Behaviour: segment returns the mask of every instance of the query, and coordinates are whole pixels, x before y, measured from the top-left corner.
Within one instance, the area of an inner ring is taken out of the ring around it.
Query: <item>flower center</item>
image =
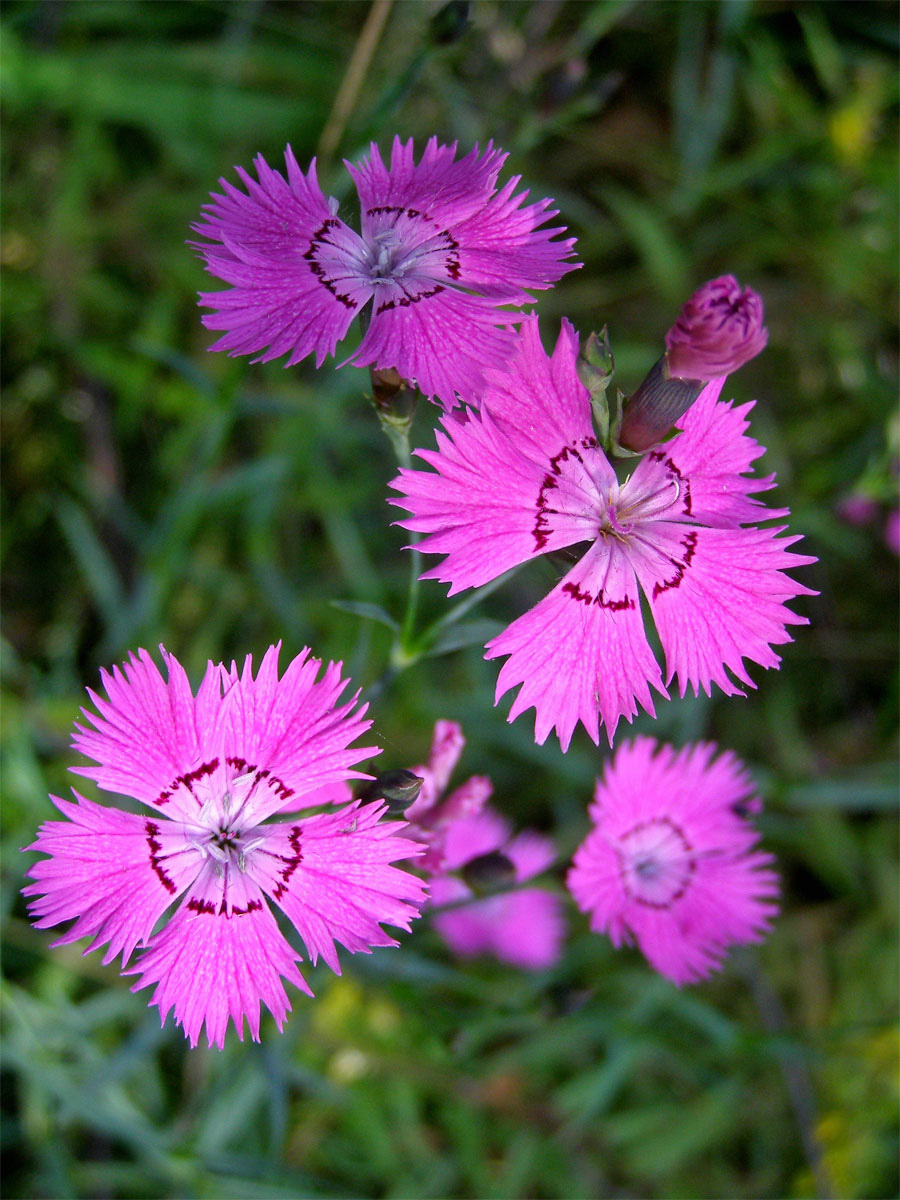
[[[195,785],[194,792],[201,805],[197,820],[197,826],[190,840],[202,857],[212,859],[215,874],[221,874],[224,867],[233,865],[242,873],[246,871],[248,859],[256,849],[265,842],[265,837],[260,835],[255,823],[242,817],[242,812],[254,786],[260,784],[255,773],[249,772],[234,778],[223,788],[212,780],[204,780]]]
[[[668,818],[660,818],[640,823],[619,838],[618,852],[622,882],[628,895],[638,903],[657,909],[667,908],[686,893],[696,867],[696,860],[691,846],[680,827]]]
[[[399,234],[393,229],[386,229],[374,236],[372,245],[369,249],[368,271],[371,282],[376,283],[402,277],[405,272],[404,255]]]
[[[600,515],[599,532],[625,541],[641,521],[651,520],[667,513],[678,500],[681,493],[681,484],[678,478],[669,476],[654,490],[636,492],[629,477],[622,484],[614,483],[610,487],[605,508]]]

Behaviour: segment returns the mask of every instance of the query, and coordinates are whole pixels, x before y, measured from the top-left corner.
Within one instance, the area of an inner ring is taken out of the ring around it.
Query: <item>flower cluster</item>
[[[762,301],[729,275],[708,282],[691,297],[665,339],[665,352],[612,424],[601,403],[612,368],[608,346],[581,381],[577,333],[565,320],[551,356],[542,347],[536,316],[518,310],[579,265],[547,199],[528,204],[518,176],[497,187],[505,155],[491,144],[463,155],[432,138],[417,163],[412,143],[395,138],[388,165],[374,144],[359,164],[346,164],[362,209],[358,233],[319,188],[314,160],[304,174],[288,146],[283,175],[257,156],[255,179],[238,167],[241,189],[223,180],[194,229],[207,270],[230,289],[201,295],[205,326],[222,334],[212,349],[322,365],[359,315],[363,338],[346,362],[374,368],[381,388],[407,395],[416,387],[446,408],[435,449],[415,451],[430,470],[403,468],[391,486],[423,553],[443,556],[423,577],[448,582],[450,594],[480,586],[537,556],[566,554],[566,570],[548,594],[486,644],[486,658],[503,658],[494,701],[516,688],[508,720],[533,707],[537,743],[554,729],[565,752],[579,722],[596,744],[602,724],[611,746],[619,720],[654,711],[654,694],[754,688],[748,665],[775,668],[790,626],[807,623],[786,604],[811,591],[786,573],[810,562],[759,498],[775,481],[752,471],[763,449],[748,434],[750,406],[721,400],[726,377],[766,346]],[[492,782],[480,775],[447,792],[465,742],[459,724],[439,720],[427,764],[372,783],[368,801],[353,798],[349,782],[378,747],[353,745],[372,725],[334,662],[325,667],[303,650],[279,677],[276,645],[258,666],[210,663],[195,694],[178,660],[162,649],[166,677],[143,649],[103,677],[72,744],[95,765],[72,768],[140,810],[52,797],[64,819],[44,822],[30,850],[40,852],[25,890],[37,928],[72,922],[55,945],[86,938],[152,994],[164,1020],[171,1009],[190,1040],[223,1046],[228,1023],[258,1039],[262,1003],[280,1028],[290,1007],[284,980],[312,995],[275,911],[308,954],[339,973],[338,944],[351,953],[397,944],[382,925],[408,930],[428,898],[434,928],[460,957],[489,954],[523,969],[546,969],[559,959],[564,930],[559,892],[530,883],[556,861],[551,840],[532,831],[518,833],[489,803]],[[575,855],[566,883],[576,903],[615,945],[635,941],[654,968],[681,986],[721,966],[729,946],[763,938],[777,910],[777,878],[749,820],[761,805],[744,766],[709,743],[677,750],[640,736],[607,760],[590,809],[592,829]],[[642,609],[652,617],[665,665],[651,647]],[[402,822],[390,816],[420,785]]]

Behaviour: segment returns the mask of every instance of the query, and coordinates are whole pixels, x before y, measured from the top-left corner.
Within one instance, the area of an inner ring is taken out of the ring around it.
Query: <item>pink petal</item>
[[[434,927],[454,952],[465,959],[487,953],[523,969],[540,970],[553,965],[559,959],[565,928],[559,897],[541,889],[534,888],[482,900],[433,916]],[[433,887],[433,901],[442,904],[465,898],[469,891],[461,881],[453,879],[435,879]]]
[[[524,831],[511,840],[502,851],[514,864],[517,880],[525,881],[545,871],[554,861],[556,857],[555,847],[549,838],[531,831]]]
[[[556,235],[565,232],[564,227],[538,228],[557,213],[548,199],[524,206],[528,191],[513,194],[520,181],[519,176],[511,178],[491,200],[453,230],[459,245],[460,276],[481,293],[515,303],[525,303],[531,299],[528,290],[549,288],[569,271],[580,268],[581,264],[564,262],[574,253],[575,238],[557,240]]]
[[[193,912],[184,905],[153,939],[149,949],[127,973],[142,976],[132,991],[157,983],[151,1002],[159,1007],[163,1022],[171,1009],[194,1047],[205,1024],[208,1044],[223,1048],[229,1018],[242,1041],[245,1016],[253,1039],[259,1041],[260,1001],[270,1010],[279,1029],[291,1007],[281,980],[281,976],[309,995],[313,995],[295,964],[300,958],[285,940],[260,893],[255,907],[240,915],[227,916],[218,912]]]
[[[422,854],[422,845],[397,835],[403,824],[393,821],[379,821],[386,809],[377,803],[363,806],[352,805],[338,813],[321,814],[303,821],[261,827],[266,833],[265,853],[256,852],[252,868],[255,881],[280,906],[298,930],[314,964],[321,955],[332,970],[340,973],[335,941],[353,952],[369,953],[372,947],[398,944],[380,928],[380,921],[408,930],[411,920],[419,915],[419,906],[425,895],[423,882],[411,874],[388,864]]]
[[[358,366],[394,367],[404,379],[414,383],[427,398],[437,397],[446,409],[452,409],[460,400],[477,404],[485,387],[485,369],[502,366],[513,352],[514,341],[510,326],[519,315],[501,310],[492,301],[473,294],[453,290],[440,283],[386,283],[376,292],[374,314],[362,343],[348,361]]]
[[[473,859],[500,849],[509,839],[511,829],[507,821],[491,808],[486,808],[476,815],[455,821],[448,827],[445,845],[444,870],[449,871],[458,870]]]
[[[440,145],[434,136],[428,141],[420,163],[415,165],[413,139],[404,143],[396,136],[392,146],[390,169],[386,168],[376,144],[371,143],[369,156],[357,165],[344,161],[357,187],[362,209],[364,235],[368,230],[369,209],[389,205],[423,210],[429,218],[443,226],[452,226],[480,211],[495,188],[497,177],[507,155],[494,149],[490,142],[482,154],[477,145],[464,157],[454,162],[458,145]]]
[[[643,460],[635,473],[655,454],[664,454],[677,468],[681,476],[690,481],[690,519],[704,524],[734,526],[742,523],[783,517],[788,514],[786,509],[766,509],[752,494],[774,487],[774,475],[755,477],[748,475],[757,460],[766,450],[747,434],[749,423],[747,416],[754,406],[754,402],[738,406],[718,401],[725,378],[719,378],[708,384],[692,406],[678,423],[681,433]]]
[[[35,882],[23,889],[25,896],[35,896],[28,908],[36,928],[46,928],[74,918],[74,924],[54,945],[67,944],[89,935],[93,940],[85,953],[109,942],[103,961],[108,963],[121,952],[124,964],[138,943],[147,941],[159,917],[195,878],[200,865],[197,851],[187,843],[180,826],[164,818],[144,817],[96,804],[76,794],[77,804],[53,796],[52,801],[69,820],[44,822],[34,843],[26,849],[51,856],[35,863],[27,873]]]
[[[605,725],[610,744],[620,716],[630,721],[637,712],[638,704],[654,716],[650,685],[666,696],[660,673],[644,633],[636,580],[628,551],[615,541],[604,539],[596,543],[546,598],[488,643],[486,658],[510,655],[498,678],[496,699],[518,684],[522,686],[510,709],[509,721],[531,706],[536,709],[535,738],[540,745],[555,727],[563,750],[567,750],[576,724],[580,721],[594,742],[598,741],[600,720]]]
[[[743,665],[744,658],[770,669],[781,661],[770,647],[791,641],[786,626],[808,622],[785,607],[783,601],[811,592],[785,575],[783,571],[815,561],[787,550],[798,538],[779,538],[779,529],[692,529],[659,521],[648,536],[632,547],[632,562],[650,605],[666,656],[668,684],[677,673],[681,695],[690,686],[696,694],[701,687],[708,695],[714,682],[727,694],[741,694],[725,668],[744,686],[755,687]]]
[[[514,566],[540,554],[597,537],[597,488],[614,484],[615,476],[593,435],[588,394],[574,372],[575,333],[565,322],[552,359],[548,359],[541,346],[536,319],[524,321],[515,362],[507,373],[493,374],[480,413],[469,413],[465,421],[445,421],[445,430],[437,434],[438,452],[416,451],[437,473],[403,469],[391,486],[405,495],[391,502],[414,513],[400,525],[427,534],[418,545],[423,552],[447,555],[444,561],[422,576],[451,583],[449,594],[488,582]]]
[[[301,796],[294,795],[287,800],[278,811],[282,813],[289,813],[320,806],[334,806],[345,805],[353,801],[353,791],[351,785],[347,782],[338,782],[315,788]]]
[[[160,648],[169,674],[166,682],[145,649],[131,655],[123,667],[100,672],[108,700],[87,689],[98,713],[81,710],[94,729],[77,724],[73,744],[78,751],[102,764],[98,767],[72,767],[73,772],[92,778],[102,788],[154,804],[174,780],[196,768],[204,750],[208,734],[222,715],[220,668],[209,664],[196,701],[184,670],[175,658]],[[192,810],[183,807],[183,798],[174,798],[169,807],[189,817]]]
[[[268,165],[260,154],[255,161],[259,183],[238,167],[247,194],[221,180],[224,195],[215,193],[195,231],[210,242],[194,243],[212,274],[232,285],[231,291],[201,294],[201,303],[218,311],[203,318],[207,328],[227,331],[211,348],[237,354],[257,354],[262,362],[287,354],[289,366],[314,352],[319,367],[346,332],[357,311],[372,293],[361,267],[367,252],[359,236],[336,217],[318,186],[314,161],[305,177],[288,147],[285,154],[287,179]]]
[[[458,723],[445,720],[437,720],[434,729],[432,743],[427,764],[412,768],[414,774],[422,778],[423,782],[417,799],[406,811],[407,819],[417,820],[436,805],[440,797],[446,789],[453,771],[458,763],[465,745],[462,729]]]
[[[233,765],[240,770],[263,770],[271,787],[260,793],[253,812],[258,822],[289,805],[299,809],[306,794],[363,774],[353,769],[355,764],[380,752],[374,745],[350,748],[350,744],[369,730],[372,721],[365,719],[366,706],[356,707],[358,693],[342,704],[338,700],[349,684],[341,675],[341,663],[330,663],[325,667],[305,649],[288,664],[282,679],[277,678],[280,643],[268,649],[255,679],[252,672],[252,658],[248,656],[239,676],[235,664],[231,669],[233,696],[227,723],[227,742]]]

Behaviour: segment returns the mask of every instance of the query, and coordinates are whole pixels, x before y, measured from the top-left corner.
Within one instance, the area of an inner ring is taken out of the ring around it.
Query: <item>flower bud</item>
[[[704,284],[686,303],[677,320],[666,336],[666,353],[653,367],[645,380],[627,402],[618,440],[619,446],[629,451],[642,452],[660,440],[695,401],[708,381],[727,375],[757,355],[766,345],[768,332],[763,323],[763,306],[760,296],[750,288],[743,289],[733,276],[723,276]]]
[[[416,800],[424,780],[407,769],[396,769],[384,772],[368,783],[362,790],[359,799],[365,802],[383,800],[387,803],[389,814],[400,815]]]
[[[729,275],[709,281],[694,293],[684,306],[677,320],[666,336],[667,373],[670,377],[704,381],[730,374],[762,351],[767,342],[768,332],[763,323],[763,305],[760,296],[750,288],[742,289],[736,278]]]
[[[499,851],[495,851],[474,857],[461,868],[460,873],[465,883],[477,894],[481,894],[509,886],[516,882],[516,871],[514,863],[504,854]]]
[[[615,425],[620,415],[620,410],[617,406],[615,419],[611,419],[607,391],[614,375],[614,360],[609,341],[607,328],[604,324],[599,333],[591,332],[578,356],[576,370],[580,380],[588,390],[594,419],[601,444],[608,449],[610,442],[611,426]]]
[[[614,360],[609,341],[607,326],[604,325],[599,333],[593,331],[587,338],[577,360],[576,369],[580,379],[592,396],[603,393],[609,385],[614,371]]]

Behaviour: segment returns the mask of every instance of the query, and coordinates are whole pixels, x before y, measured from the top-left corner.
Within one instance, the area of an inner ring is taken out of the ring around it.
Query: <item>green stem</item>
[[[388,672],[392,677],[398,670],[410,665],[420,657],[420,652],[412,649],[418,608],[419,586],[419,576],[421,572],[421,554],[417,546],[421,536],[418,532],[411,530],[409,547],[410,571],[405,612],[392,648]],[[411,453],[409,435],[410,422],[392,421],[379,411],[380,426],[387,435],[400,468],[411,468]]]
[[[407,595],[407,604],[396,648],[401,656],[399,665],[410,665],[421,655],[413,647],[415,624],[417,615],[421,564],[421,554],[417,544],[422,535],[411,530],[409,550],[410,560],[410,574]]]

